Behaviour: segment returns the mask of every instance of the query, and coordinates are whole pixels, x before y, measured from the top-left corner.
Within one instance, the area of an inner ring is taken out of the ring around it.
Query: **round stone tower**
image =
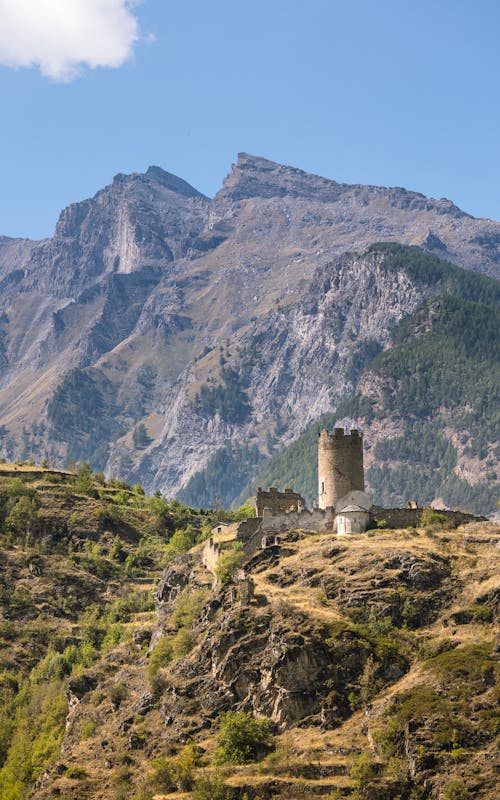
[[[318,504],[320,509],[325,509],[334,506],[338,500],[353,490],[364,491],[363,443],[362,436],[357,430],[351,430],[350,435],[345,433],[342,428],[336,428],[332,435],[326,430],[320,431],[318,439]]]

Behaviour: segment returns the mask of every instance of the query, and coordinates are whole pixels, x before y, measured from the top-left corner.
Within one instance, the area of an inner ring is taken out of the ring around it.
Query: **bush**
[[[232,581],[236,571],[241,565],[243,561],[243,556],[242,545],[238,542],[231,548],[223,552],[220,557],[215,572],[217,579],[221,584],[226,585]]]
[[[209,778],[203,778],[196,782],[196,784],[191,796],[193,800],[231,800],[232,795],[230,789],[225,785],[221,775],[216,775],[213,779]]]
[[[462,781],[458,780],[452,780],[444,787],[443,794],[443,800],[468,800],[471,796],[468,790]]]
[[[354,760],[350,770],[350,776],[354,786],[358,791],[361,796],[364,796],[376,774],[376,768],[367,753],[360,753]]]
[[[157,643],[150,656],[147,672],[148,672],[148,677],[151,681],[155,677],[159,670],[167,665],[173,658],[173,651],[171,637],[162,637]]]
[[[85,769],[75,765],[70,767],[69,767],[65,774],[66,778],[77,780],[86,778],[88,777],[88,773]]]
[[[493,611],[491,607],[487,605],[479,603],[475,603],[470,609],[473,618],[475,622],[487,624],[493,621]]]
[[[176,530],[170,540],[167,546],[167,552],[169,557],[173,557],[189,551],[196,543],[197,533],[190,525],[183,529]]]
[[[86,719],[88,720],[83,720],[80,724],[80,737],[82,741],[83,741],[91,737],[94,733],[97,727],[95,721],[91,719]]]
[[[208,598],[209,590],[201,589],[190,591],[186,587],[177,598],[175,603],[175,607],[171,618],[171,622],[177,629],[191,625],[201,612]]]
[[[155,788],[162,792],[169,791],[174,788],[181,792],[187,792],[192,789],[194,781],[194,772],[200,761],[200,753],[198,748],[193,742],[188,741],[175,757],[168,759],[162,757],[158,758],[153,761],[153,770],[152,781]]]
[[[112,686],[109,691],[109,698],[115,710],[119,708],[122,702],[128,695],[128,691],[124,683],[120,681]]]
[[[256,760],[259,754],[268,748],[271,734],[271,728],[269,720],[262,718],[255,718],[251,713],[242,711],[236,712],[229,711],[220,715],[219,728],[217,738],[218,746],[214,755],[214,763],[219,764],[243,764]]]
[[[74,481],[74,488],[77,493],[83,494],[95,498],[99,496],[95,488],[92,472],[88,463],[83,463],[79,465]]]
[[[438,529],[446,525],[447,521],[446,515],[440,514],[431,507],[429,506],[423,509],[421,517],[421,526],[428,530]]]

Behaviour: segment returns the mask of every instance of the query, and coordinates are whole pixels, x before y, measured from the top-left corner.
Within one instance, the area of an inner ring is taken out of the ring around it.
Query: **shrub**
[[[479,603],[472,605],[470,610],[473,618],[475,622],[482,623],[486,624],[492,622],[493,618],[493,612],[491,607],[487,605]]]
[[[94,486],[94,484],[92,472],[88,463],[83,463],[79,465],[74,481],[74,488],[77,493],[83,494],[95,498],[99,496]]]
[[[458,780],[452,780],[444,787],[443,794],[443,800],[468,800],[471,796],[468,790],[462,781]]]
[[[177,755],[169,759],[162,757],[158,758],[153,761],[153,774],[152,779],[154,787],[160,791],[168,791],[175,787],[179,792],[186,792],[192,789],[194,781],[194,772],[200,761],[200,755],[198,747],[192,742],[188,741],[185,746],[181,749]]]
[[[367,753],[360,753],[354,760],[350,770],[350,776],[354,786],[358,791],[361,796],[364,796],[376,774],[376,770],[375,766]]]
[[[447,521],[446,515],[440,514],[431,507],[429,506],[423,509],[421,517],[421,526],[428,530],[438,529],[446,525]]]
[[[254,503],[249,500],[244,504],[239,507],[231,516],[233,517],[234,521],[242,521],[248,518],[256,517],[256,508]]]
[[[24,495],[17,500],[6,519],[5,524],[8,529],[18,534],[25,534],[28,541],[30,536],[34,531],[37,525],[38,519],[38,512],[37,510],[38,504],[34,498]]]
[[[190,626],[199,615],[205,604],[209,594],[208,590],[202,589],[191,591],[186,587],[181,593],[176,600],[174,609],[171,619],[172,624],[178,629],[182,627]]]
[[[224,783],[223,779],[220,775],[216,775],[214,778],[203,778],[197,781],[191,796],[193,800],[231,800],[232,795],[230,789]]]
[[[69,767],[65,774],[67,778],[76,780],[81,779],[88,777],[88,772],[83,768],[75,765],[70,767]]]
[[[147,672],[148,672],[148,677],[151,681],[155,677],[159,670],[167,665],[173,658],[173,653],[171,637],[162,637],[157,643],[150,656]]]
[[[190,525],[185,528],[176,530],[172,536],[167,546],[167,552],[169,557],[173,557],[189,551],[193,547],[196,542],[197,537],[197,533]]]
[[[87,739],[92,736],[96,729],[96,725],[95,721],[91,719],[86,719],[88,720],[83,720],[80,724],[80,737],[82,741]]]
[[[484,643],[480,644],[464,645],[443,653],[427,660],[425,664],[449,690],[451,696],[459,696],[463,691],[468,697],[473,692],[478,692],[493,684],[496,664],[492,651],[491,644]]]
[[[218,564],[215,570],[216,577],[221,584],[226,585],[232,581],[236,571],[241,565],[243,561],[243,553],[241,543],[237,542],[232,547],[221,554]]]
[[[259,754],[269,746],[271,731],[270,721],[266,719],[253,717],[251,713],[242,711],[236,712],[229,711],[220,715],[219,728],[217,738],[218,746],[214,755],[214,763],[219,764],[242,764],[256,760]]]
[[[178,659],[188,654],[193,648],[196,642],[196,638],[193,631],[182,627],[171,639],[171,645],[173,658]]]
[[[109,698],[115,710],[119,708],[122,702],[128,695],[128,691],[124,683],[120,681],[112,686],[109,691]]]

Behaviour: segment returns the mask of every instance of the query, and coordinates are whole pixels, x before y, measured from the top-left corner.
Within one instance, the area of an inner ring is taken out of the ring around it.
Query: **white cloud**
[[[139,38],[138,22],[131,9],[138,3],[130,0],[0,0],[0,63],[12,67],[37,67],[43,75],[58,81],[69,81],[79,73],[82,67],[119,67],[131,56],[134,44]]]

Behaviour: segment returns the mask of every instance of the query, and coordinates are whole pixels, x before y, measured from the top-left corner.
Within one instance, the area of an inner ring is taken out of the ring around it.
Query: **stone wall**
[[[215,571],[223,548],[211,538],[204,545],[202,553],[202,562],[204,567],[215,575]]]
[[[261,517],[266,508],[276,513],[285,512],[292,508],[296,509],[305,507],[305,502],[303,497],[288,487],[282,493],[275,487],[270,487],[268,491],[264,491],[260,486],[257,490],[256,501],[256,509],[257,517]]]
[[[420,508],[396,508],[388,509],[381,507],[373,506],[371,510],[371,515],[375,522],[384,520],[390,528],[396,528],[419,527],[421,523],[421,517],[424,509]],[[446,517],[447,523],[454,527],[471,522],[485,520],[486,518],[459,511],[443,510],[435,509],[437,513],[441,514]]]
[[[333,531],[333,526],[334,516],[333,509],[321,510],[323,509],[315,509],[311,511],[306,509],[300,512],[278,513],[273,514],[270,510],[265,509],[263,515],[261,529],[264,534],[269,533],[279,533],[293,528],[308,530],[313,532],[324,531]]]
[[[259,517],[254,517],[241,521],[238,525],[236,531],[236,539],[245,543],[261,528],[262,519]]]

